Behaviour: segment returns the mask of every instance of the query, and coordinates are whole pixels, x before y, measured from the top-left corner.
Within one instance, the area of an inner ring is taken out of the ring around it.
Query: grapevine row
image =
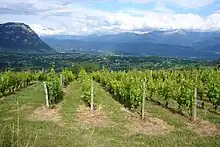
[[[62,86],[66,86],[75,79],[75,77],[71,70],[65,69],[63,69],[61,73],[56,73],[52,67],[49,73],[46,73],[42,72],[38,73],[38,80],[41,81],[45,81],[46,83],[47,90],[48,94],[49,104],[53,106],[55,104],[56,104],[62,100],[63,95],[62,90]]]
[[[30,85],[32,80],[36,79],[35,78],[30,72],[13,72],[10,70],[7,71],[2,73],[0,73],[0,93],[3,95],[7,94],[5,93],[10,93],[15,91],[26,86]]]
[[[83,93],[82,98],[85,103],[89,106],[91,107],[91,111],[93,111],[93,104],[97,104],[95,100],[93,101],[94,100],[90,98],[93,97],[96,93],[95,89],[93,93],[93,81],[92,76],[87,73],[84,69],[81,69],[78,74],[78,78],[77,78],[80,83],[81,83],[81,89]],[[95,107],[97,106],[95,105],[94,105]]]
[[[127,107],[131,109],[135,109],[139,107],[142,101],[142,88],[141,86],[144,79],[146,80],[146,99],[150,99],[153,97],[159,97],[159,99],[165,102],[165,106],[168,107],[170,99],[171,100],[175,101],[178,105],[180,112],[183,109],[189,110],[191,112],[195,104],[194,100],[195,88],[197,89],[198,93],[198,98],[203,102],[207,97],[212,104],[215,110],[220,104],[220,71],[211,69],[205,69],[201,70],[173,71],[172,70],[144,71],[145,72],[137,71],[131,71],[127,73],[123,72],[111,72],[104,70],[93,73],[95,79],[103,85],[107,87],[110,92],[122,103]]]
[[[10,70],[0,73],[0,93],[3,95],[7,94],[5,93],[10,93],[15,91],[26,86],[30,85],[31,81],[36,80],[43,81],[47,82],[46,83],[48,94],[49,104],[55,104],[59,102],[62,98],[62,86],[66,86],[75,79],[75,77],[71,70],[65,69],[64,68],[60,74],[55,72],[53,68],[52,68],[49,73],[39,72],[35,73],[27,72],[14,72]]]

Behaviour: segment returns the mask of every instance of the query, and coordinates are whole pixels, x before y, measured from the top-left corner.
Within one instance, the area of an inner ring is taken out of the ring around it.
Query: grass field
[[[43,107],[44,103],[44,95],[43,88],[41,83],[37,83],[15,94],[5,97],[0,97],[0,146],[18,146],[23,147],[27,146],[46,147],[64,146],[65,147],[81,146],[100,147],[115,147],[119,146],[134,147],[138,146],[161,147],[167,146],[168,147],[202,146],[207,147],[220,147],[220,115],[215,114],[202,110],[198,110],[199,122],[195,123],[191,123],[186,117],[174,113],[151,102],[146,101],[146,113],[145,120],[140,120],[137,114],[133,114],[112,98],[111,95],[101,88],[99,84],[95,83],[95,87],[97,92],[94,98],[97,100],[97,106],[94,113],[90,115],[90,109],[84,105],[84,103],[81,98],[80,84],[75,81],[69,85],[65,90],[64,100],[58,105],[56,109],[47,110]]]

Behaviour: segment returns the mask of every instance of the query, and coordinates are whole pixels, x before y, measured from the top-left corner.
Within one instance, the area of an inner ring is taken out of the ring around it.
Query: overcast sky
[[[103,33],[111,32],[109,33],[120,32],[144,32],[150,29],[161,29],[165,30],[176,29],[190,29],[206,31],[213,30],[220,30],[220,0],[0,0],[0,23],[2,23],[10,21],[23,22],[27,24],[40,35],[67,34],[81,35],[95,33]]]

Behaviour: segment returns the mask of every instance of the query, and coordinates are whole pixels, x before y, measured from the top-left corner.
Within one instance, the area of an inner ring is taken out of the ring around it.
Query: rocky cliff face
[[[9,52],[28,53],[55,53],[56,51],[50,47],[50,46],[43,42],[35,32],[27,25],[23,23],[18,23],[10,22],[8,23],[0,24],[0,51]]]

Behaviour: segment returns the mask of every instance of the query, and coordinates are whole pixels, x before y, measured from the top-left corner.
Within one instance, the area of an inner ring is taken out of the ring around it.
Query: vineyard
[[[63,69],[60,73],[56,73],[52,67],[49,73],[37,72],[33,73],[29,72],[13,72],[9,70],[0,74],[1,79],[0,86],[0,91],[2,95],[13,92],[23,87],[30,85],[31,81],[45,81],[47,89],[48,98],[49,104],[58,104],[62,99],[62,87],[68,86],[75,78],[81,83],[82,99],[88,106],[91,106],[91,94],[96,96],[96,91],[91,89],[93,79],[100,83],[105,88],[121,103],[127,108],[133,111],[139,109],[143,101],[143,92],[145,99],[150,101],[156,97],[159,101],[163,102],[165,107],[169,107],[169,102],[175,102],[178,106],[178,110],[180,114],[184,110],[188,111],[191,116],[195,115],[193,109],[200,104],[203,109],[206,102],[211,103],[215,112],[220,105],[220,71],[218,70],[205,69],[201,70],[184,70],[180,71],[166,70],[160,70],[154,71],[150,70],[144,71],[115,72],[114,71],[110,72],[104,69],[93,73],[88,73],[82,68],[76,77],[69,69]],[[96,105],[95,98],[93,104]]]
[[[5,145],[5,138],[7,143],[16,140],[15,144],[10,146],[27,146],[26,144],[41,146],[70,146],[73,144],[79,146],[97,146],[101,145],[106,146],[170,146],[219,146],[220,124],[220,71],[216,69],[173,70],[151,70],[139,71],[135,70],[126,72],[122,71],[109,71],[105,69],[93,72],[87,72],[83,69],[79,70],[78,74],[74,74],[70,69],[64,69],[58,73],[52,68],[46,72],[33,72],[29,71],[23,72],[16,72],[9,70],[1,73],[0,92],[0,109],[1,107],[0,119],[3,120],[0,124],[1,133],[0,140],[0,146]],[[19,129],[11,130],[18,123]],[[175,111],[171,110],[175,107]],[[51,140],[48,140],[48,135]],[[10,137],[12,133],[13,138]]]
[[[94,104],[94,102],[96,106],[96,101],[95,103],[93,99],[94,95],[93,82],[92,76],[87,73],[86,72],[84,69],[81,69],[79,72],[77,80],[81,83],[82,87],[81,85],[81,89],[83,93],[82,98],[85,103],[89,106],[91,107],[91,111],[93,111]]]
[[[36,78],[29,72],[13,72],[9,70],[8,71],[1,73],[0,74],[0,92],[2,95],[9,94],[13,92],[31,84],[31,80],[32,81]]]
[[[60,74],[55,72],[53,68],[51,68],[50,72],[46,73],[42,72],[27,72],[29,71],[23,72],[14,72],[10,70],[0,73],[0,94],[3,96],[9,94],[11,94],[16,91],[20,89],[30,85],[32,81],[33,82],[41,81],[41,82],[45,81],[48,97],[49,104],[56,104],[62,100],[62,86],[64,87],[70,84],[75,78],[74,74],[69,70],[64,68]]]
[[[169,101],[175,101],[178,105],[179,112],[182,113],[183,109],[187,110],[193,116],[193,109],[198,106],[197,101],[198,100],[204,109],[204,102],[210,102],[215,110],[220,106],[220,70],[195,70],[183,71],[166,71],[162,70],[154,71],[146,71],[142,72],[138,71],[131,71],[127,73],[123,72],[108,72],[107,70],[103,70],[98,72],[93,73],[94,78],[102,85],[108,88],[109,92],[113,94],[118,99],[120,103],[132,110],[134,110],[141,106],[142,101],[143,91],[146,91],[146,100],[152,100],[152,97],[156,97],[163,101],[165,106],[168,107],[169,105]],[[146,88],[143,90],[142,82],[146,83]]]
[[[69,70],[67,69],[63,69],[61,73],[56,73],[52,67],[49,73],[42,73],[44,72],[37,73],[37,77],[39,81],[45,81],[45,89],[44,87],[46,98],[46,102],[48,99],[47,105],[50,105],[53,107],[54,105],[59,103],[62,100],[63,96],[62,87],[65,87],[71,83],[75,78],[74,74]],[[48,107],[50,106],[46,106]]]

